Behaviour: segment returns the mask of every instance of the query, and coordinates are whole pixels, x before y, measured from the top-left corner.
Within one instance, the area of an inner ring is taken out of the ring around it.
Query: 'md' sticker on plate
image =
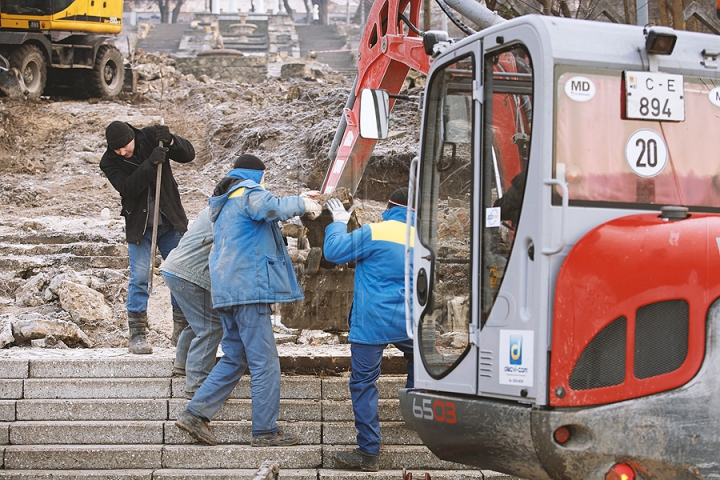
[[[577,102],[586,102],[590,100],[595,96],[596,90],[595,84],[589,78],[582,76],[574,76],[566,81],[564,88],[566,95],[571,99]]]
[[[529,387],[533,387],[534,341],[533,343],[534,332],[530,330],[501,330],[499,342],[499,384]]]

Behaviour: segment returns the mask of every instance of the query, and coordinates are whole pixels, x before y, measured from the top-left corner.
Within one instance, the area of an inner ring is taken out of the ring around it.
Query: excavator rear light
[[[635,480],[636,476],[634,471],[629,465],[625,464],[615,464],[608,472],[605,477],[605,480]]]

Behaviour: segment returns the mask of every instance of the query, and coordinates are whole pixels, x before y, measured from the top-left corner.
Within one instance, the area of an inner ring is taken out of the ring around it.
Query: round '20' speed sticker
[[[636,175],[647,178],[653,177],[661,173],[667,162],[668,156],[668,152],[666,144],[662,136],[653,130],[647,129],[642,129],[633,133],[629,138],[626,144],[625,151],[626,160],[629,166]]]

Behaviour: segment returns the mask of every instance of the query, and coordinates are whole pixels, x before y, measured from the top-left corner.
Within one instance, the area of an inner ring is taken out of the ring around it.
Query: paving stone
[[[324,421],[354,421],[354,415],[350,399],[342,401],[330,400],[324,400],[322,403],[322,416]],[[399,399],[380,399],[378,403],[378,412],[380,421],[404,421],[399,406]]]
[[[83,420],[94,421],[105,420],[112,421],[129,420],[167,420],[168,401],[163,399],[40,399],[38,400],[19,400],[15,409],[18,421],[61,420]]]
[[[16,418],[16,401],[12,400],[0,400],[0,421],[14,421]]]
[[[348,385],[349,379],[349,374],[337,377],[324,377],[322,385],[322,396],[323,400],[342,400],[351,398]],[[406,381],[406,376],[387,376],[383,375],[378,379],[377,384],[380,399],[398,399],[398,389],[405,387]]]
[[[196,480],[200,478],[207,480],[228,480],[249,479],[253,478],[258,469],[209,469],[197,470],[175,469],[161,469],[154,472],[153,480]],[[313,469],[282,469],[279,477],[283,480],[318,480],[318,475],[317,470]]]
[[[162,445],[32,445],[28,446],[8,446],[5,450],[5,470],[47,470],[51,469],[64,470],[80,469],[85,470],[95,469],[108,470],[112,469],[119,470],[131,466],[137,469],[149,469],[162,468]]]
[[[49,422],[15,422],[10,429],[10,441],[13,445],[54,444],[79,444],[86,445],[163,444],[163,422],[134,421],[107,422],[84,421],[80,422],[66,421]]]
[[[0,399],[19,399],[23,397],[24,380],[18,379],[10,379],[8,380],[0,380]]]
[[[193,446],[168,446],[163,449],[163,468],[196,468],[200,465],[210,469],[247,469],[258,468],[265,459],[277,462],[281,469],[304,469],[315,468],[323,463],[320,445],[310,446],[274,447],[253,447],[245,445]]]
[[[62,358],[45,358],[30,361],[29,374],[30,378],[160,378],[171,377],[173,358],[165,356],[157,356],[133,355],[126,351],[114,357],[97,359],[93,358],[68,359]]]
[[[239,444],[250,445],[252,434],[252,425],[250,421],[213,421],[210,424],[210,429],[216,435],[219,444]],[[313,422],[278,422],[278,425],[281,430],[298,435],[301,445],[309,445],[321,443],[321,424]],[[165,422],[165,444],[195,444],[199,442],[189,434],[179,429],[174,422]]]
[[[165,398],[170,396],[170,378],[147,379],[143,378],[101,379],[25,379],[25,398],[32,399],[44,398],[48,399],[93,398],[100,399],[121,398],[138,399]]]
[[[25,359],[2,358],[0,361],[0,378],[7,379],[22,379],[28,377],[29,361]]]
[[[416,432],[407,428],[403,422],[382,422],[380,427],[382,443],[385,445],[422,445],[422,442]],[[356,441],[357,431],[353,422],[325,422],[323,425],[323,436],[322,443],[326,445],[355,445]]]
[[[131,470],[67,470],[63,471],[55,470],[28,470],[0,471],[0,479],[11,480],[71,480],[75,479],[80,480],[153,480],[153,470]]]
[[[280,410],[278,420],[283,421],[321,421],[322,403],[318,400],[281,399],[280,404]],[[250,420],[252,409],[251,400],[247,399],[229,399],[216,414],[212,421],[229,421]],[[174,420],[182,413],[190,400],[186,399],[171,399],[169,402],[169,419]]]
[[[467,466],[445,461],[438,459],[426,446],[403,446],[383,445],[381,449],[379,463],[381,469],[385,470],[411,468],[417,470],[453,470],[464,469],[473,470]],[[342,468],[335,459],[336,452],[352,450],[355,446],[345,446],[323,445],[323,467],[333,469]]]

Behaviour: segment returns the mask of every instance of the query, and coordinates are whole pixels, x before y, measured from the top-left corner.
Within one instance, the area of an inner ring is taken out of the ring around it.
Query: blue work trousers
[[[146,313],[149,296],[148,288],[152,240],[152,227],[148,227],[140,243],[128,243],[130,277],[126,305],[128,313]],[[163,259],[177,246],[182,236],[172,225],[169,221],[165,220],[158,228],[158,232],[156,242]],[[171,303],[174,308],[179,308],[179,306],[171,294]]]
[[[222,341],[223,356],[197,391],[186,409],[195,416],[210,420],[222,406],[229,397],[247,368],[251,374],[252,416],[252,435],[278,432],[277,420],[279,412],[281,372],[279,358],[272,329],[270,304],[250,304],[217,309],[221,319],[224,331]]]
[[[163,274],[164,281],[179,305],[189,324],[182,332],[177,341],[174,366],[180,368],[184,368],[186,372],[186,380],[185,391],[190,392],[195,392],[205,380],[215,365],[217,356],[217,350],[223,335],[223,328],[219,315],[212,305],[211,292],[193,283],[178,277]]]
[[[381,439],[378,409],[379,394],[376,384],[381,372],[381,364],[383,351],[389,344],[370,345],[351,343],[351,363],[352,369],[349,384],[356,428],[358,432],[356,440],[360,450],[368,454],[379,455]],[[412,388],[414,384],[413,344],[411,340],[401,341],[393,344],[402,351],[407,362],[407,370],[408,374],[406,388]]]

